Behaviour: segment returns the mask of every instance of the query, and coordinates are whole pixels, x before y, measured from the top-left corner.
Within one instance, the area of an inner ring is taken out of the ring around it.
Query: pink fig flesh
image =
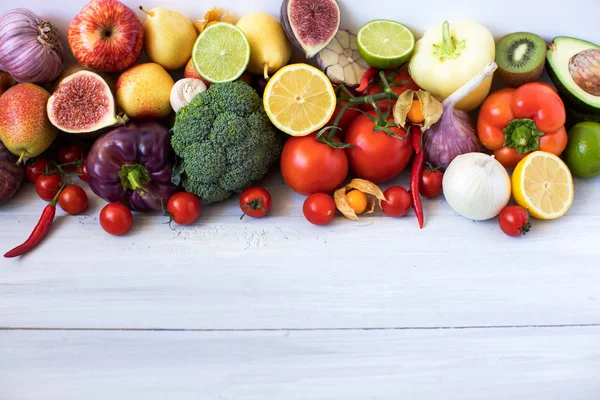
[[[80,71],[65,79],[57,88],[49,102],[48,111],[50,119],[55,126],[64,131],[74,133],[92,132],[115,123],[114,110],[114,100],[107,84],[99,75],[86,71]]]

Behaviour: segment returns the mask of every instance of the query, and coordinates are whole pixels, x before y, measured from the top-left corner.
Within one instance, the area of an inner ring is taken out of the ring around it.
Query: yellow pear
[[[252,73],[264,75],[266,80],[269,74],[272,74],[287,64],[291,56],[291,46],[281,25],[277,19],[267,13],[261,12],[255,12],[247,15],[241,18],[236,25],[239,28],[245,33],[250,45],[250,60],[247,69]]]
[[[160,65],[156,63],[146,63],[133,66],[121,74],[118,79],[116,85],[116,100],[118,107],[124,111],[130,119],[159,119],[167,117],[171,112],[170,96],[171,90],[174,85],[174,81],[170,74]]]
[[[144,49],[150,60],[162,66],[167,70],[172,70],[180,68],[184,66],[190,58],[194,44],[197,38],[197,32],[192,22],[183,15],[175,11],[164,8],[155,8],[147,10],[140,6],[140,8],[147,16],[144,26]]]

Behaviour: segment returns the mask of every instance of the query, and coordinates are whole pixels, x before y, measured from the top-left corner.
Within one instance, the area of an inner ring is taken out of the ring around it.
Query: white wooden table
[[[531,233],[517,241],[502,234],[494,221],[476,223],[456,216],[442,199],[425,202],[426,226],[421,232],[413,216],[394,220],[378,213],[355,223],[338,218],[328,227],[315,227],[305,222],[300,208],[304,198],[286,188],[277,170],[264,183],[274,196],[274,206],[269,218],[240,220],[236,200],[205,208],[196,226],[171,230],[159,216],[136,215],[134,228],[127,237],[114,238],[102,232],[97,216],[104,202],[93,195],[86,216],[68,217],[60,210],[50,236],[35,251],[19,260],[0,260],[0,400],[143,399],[303,399],[549,399],[588,400],[600,398],[600,181],[576,181],[576,198],[567,216],[554,222],[535,221]],[[511,7],[538,8],[516,0],[492,1],[477,6],[461,0],[453,4],[424,0],[412,19],[397,4],[393,17],[422,27],[448,15],[476,18],[500,33],[520,29],[541,29],[548,37],[579,29],[599,38],[593,20],[600,6],[595,1],[579,1],[581,6],[595,7],[595,12],[577,12],[579,24],[558,24],[569,10],[550,11],[560,3],[550,0],[545,8],[549,16],[524,26],[505,17]],[[32,185],[27,184],[13,201],[0,207],[0,248],[5,250],[27,238],[45,203],[36,198]],[[70,0],[62,7],[37,0],[22,0],[23,4],[66,25],[84,1]],[[382,14],[383,0],[371,1],[376,7],[365,11],[363,1],[342,1],[347,23],[354,26]],[[264,9],[276,14],[279,4],[262,0],[235,8],[240,13]],[[168,5],[197,18],[205,10],[194,5],[164,1],[146,5]],[[405,174],[390,184],[408,184]],[[234,0],[220,3],[231,8]]]

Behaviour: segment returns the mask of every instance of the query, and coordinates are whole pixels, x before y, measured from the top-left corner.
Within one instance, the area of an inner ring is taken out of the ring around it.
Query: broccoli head
[[[190,104],[180,109],[177,113],[171,140],[172,146],[179,159],[177,171],[181,174],[181,184],[186,191],[193,193],[207,202],[216,202],[224,200],[263,179],[269,169],[278,159],[281,153],[282,145],[280,134],[272,124],[265,112],[260,98],[254,89],[241,80],[230,82],[212,84],[209,89],[197,95]]]

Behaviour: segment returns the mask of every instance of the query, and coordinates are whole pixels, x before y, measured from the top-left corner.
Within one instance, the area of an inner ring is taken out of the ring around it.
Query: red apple
[[[105,72],[120,72],[134,64],[140,57],[143,47],[144,32],[142,23],[133,10],[116,0],[93,0],[86,4],[71,22],[68,28],[67,35],[68,42],[73,53],[78,62],[84,67]]]
[[[211,83],[205,80],[196,70],[192,59],[190,58],[184,70],[184,78],[190,78],[199,79],[203,81],[207,87],[207,88],[210,87]]]

